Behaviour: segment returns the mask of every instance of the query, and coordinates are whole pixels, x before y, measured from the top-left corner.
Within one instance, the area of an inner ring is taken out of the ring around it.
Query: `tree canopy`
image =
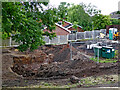
[[[102,29],[106,28],[106,25],[111,25],[112,23],[110,20],[110,16],[108,15],[97,14],[93,16],[93,21],[94,29]]]
[[[43,32],[44,27],[46,27],[52,32],[53,29],[55,29],[55,22],[59,21],[58,20],[58,16],[56,12],[55,8],[48,8],[47,10],[43,10],[43,9],[42,5],[46,5],[49,3],[45,2],[3,2],[2,5],[2,32],[3,38],[6,38],[11,36],[11,34],[15,34],[12,37],[14,40],[20,44],[20,46],[18,47],[20,51],[24,51],[28,49],[29,48],[31,50],[37,49],[37,47],[44,44],[45,42],[43,40],[43,35],[46,35],[50,37],[50,38],[55,37],[55,33],[53,33]]]
[[[91,25],[90,20],[91,20],[90,16],[86,13],[85,14],[84,8],[80,5],[71,5],[73,6],[69,8],[68,11],[68,15],[67,20],[73,23],[76,22],[78,22],[78,25],[83,26],[81,27],[85,30],[89,30]]]
[[[115,25],[120,25],[120,19],[111,19],[112,24]]]
[[[96,14],[100,13],[100,10],[97,10],[96,7],[90,4],[88,6],[83,3],[81,3],[77,5],[67,3],[63,2],[65,3],[61,3],[59,6],[58,11],[63,12],[64,12],[66,16],[64,16],[65,19],[70,22],[74,24],[75,23],[76,23],[81,26],[82,26],[83,30],[86,30],[84,31],[88,30],[92,30],[92,16]]]
[[[87,5],[86,5],[83,3],[77,4],[79,5],[69,4],[69,6],[67,6],[67,3],[64,3],[58,7],[61,7],[64,9],[60,9],[58,8],[58,10],[62,12],[66,12],[66,14],[65,19],[70,22],[74,24],[75,23],[76,23],[81,26],[83,27],[81,28],[85,31],[87,31],[95,29],[102,29],[107,28],[104,26],[109,25],[112,23],[110,20],[110,17],[106,15],[102,15],[101,12],[101,10],[98,10],[96,6],[92,5],[91,3]],[[113,22],[114,23],[115,19]]]

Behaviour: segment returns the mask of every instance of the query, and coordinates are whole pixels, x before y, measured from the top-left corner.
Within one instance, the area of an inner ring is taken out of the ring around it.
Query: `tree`
[[[93,17],[93,21],[94,29],[105,29],[106,27],[106,25],[111,25],[112,24],[110,20],[110,16],[107,15],[97,14],[94,16]]]
[[[65,19],[68,14],[68,8],[70,5],[70,4],[65,2],[61,2],[59,6],[58,7],[57,11],[59,16],[59,18],[63,19],[64,17]]]
[[[97,14],[100,14],[101,12],[101,10],[98,10],[96,6],[95,6],[90,3],[87,5],[83,4],[85,3],[81,3],[78,5],[82,6],[86,13],[88,13],[89,16],[93,16]]]
[[[111,19],[112,24],[115,25],[119,25],[120,23],[120,19]]]
[[[120,11],[117,11],[116,14],[120,14]]]
[[[55,37],[55,33],[52,33],[52,30],[55,29],[55,22],[59,21],[58,20],[58,16],[56,12],[55,8],[49,8],[46,10],[43,9],[42,5],[48,6],[46,5],[49,3],[45,2],[3,2],[2,5],[2,28],[3,38],[6,38],[11,36],[11,34],[14,34],[14,36],[12,36],[13,39],[21,45],[17,48],[21,51],[24,51],[28,49],[32,50],[37,49],[38,46],[45,44],[45,42],[43,40],[43,35],[46,35],[50,37],[50,39],[54,37]],[[46,26],[51,33],[45,32],[43,32],[44,26]]]
[[[58,8],[58,12],[60,16],[60,18],[64,18],[68,21],[73,23],[73,25],[75,21],[76,23],[77,21],[78,25],[83,26],[81,27],[85,30],[92,30],[92,16],[95,16],[93,15],[98,14],[102,12],[99,10],[97,10],[97,7],[93,5],[91,5],[91,3],[88,5],[83,4],[85,3],[81,3],[78,5],[70,4],[65,2],[61,2]],[[62,16],[63,15],[65,16]]]
[[[102,12],[99,10],[97,10],[97,7],[93,5],[91,5],[91,3],[88,5],[83,4],[85,3],[81,3],[78,5],[71,4],[68,6],[70,6],[67,10],[66,8],[67,12],[67,21],[69,21],[73,23],[76,22],[78,22],[78,25],[82,26],[82,27],[85,31],[88,30],[92,30],[92,16],[95,16],[93,15],[98,14]]]
[[[91,18],[84,10],[82,6],[78,5],[71,5],[73,6],[69,8],[68,11],[68,15],[67,20],[73,23],[76,22],[78,22],[78,25],[82,26],[84,30],[90,30],[91,26],[92,27],[91,23],[91,19],[89,18]]]

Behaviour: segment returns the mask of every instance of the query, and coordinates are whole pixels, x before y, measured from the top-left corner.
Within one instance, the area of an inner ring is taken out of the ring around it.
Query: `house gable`
[[[67,35],[71,33],[71,32],[68,31],[56,24],[56,29],[55,30],[51,30],[53,31],[51,32],[48,30],[46,29],[42,31],[45,31],[43,32],[48,31],[49,33],[56,33],[56,35]]]

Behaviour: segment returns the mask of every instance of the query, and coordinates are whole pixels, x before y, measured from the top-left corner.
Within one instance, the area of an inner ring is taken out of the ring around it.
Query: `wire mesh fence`
[[[77,40],[82,39],[86,38],[85,37],[85,33],[83,32],[79,32],[75,34],[77,34]]]
[[[101,29],[100,32],[106,35],[106,29]]]
[[[10,46],[11,45],[10,40],[11,39],[6,39],[1,41],[3,42],[1,44],[0,42],[0,46]]]
[[[93,38],[95,38],[100,35],[100,31],[98,30],[94,30],[93,33]]]
[[[91,31],[85,31],[85,39],[89,39],[92,38],[93,32]]]
[[[106,34],[106,29],[100,29],[102,30],[97,30],[89,31],[81,32],[77,32],[74,34],[70,34],[68,37],[68,41],[76,40],[89,39],[94,39],[100,36],[100,33]]]
[[[58,43],[63,44],[69,43],[68,42],[68,36],[64,35],[59,36],[60,38],[60,42]]]
[[[69,35],[68,36],[68,40],[76,40],[77,36],[76,38],[76,34],[71,34]]]
[[[69,40],[70,41],[73,41],[85,39],[95,39],[98,35],[99,37],[100,33],[106,34],[106,29],[103,29],[99,30],[88,31],[82,32],[78,32],[74,34],[64,35],[59,35],[51,40],[48,38],[50,37],[44,36],[44,40],[46,43],[47,44],[67,44]],[[11,46],[18,45],[18,43],[17,43],[13,40],[10,38],[11,39],[2,40],[2,44],[1,42],[0,47],[5,46]]]
[[[48,38],[50,37],[44,36],[44,40],[46,43],[47,44],[67,44],[68,42],[68,36],[66,35],[58,35],[58,36],[54,38],[51,40]]]

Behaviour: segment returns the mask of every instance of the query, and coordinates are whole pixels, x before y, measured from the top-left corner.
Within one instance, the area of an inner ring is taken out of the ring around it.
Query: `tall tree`
[[[120,19],[111,19],[112,24],[115,25],[120,25]]]
[[[52,30],[55,29],[55,22],[59,21],[58,20],[58,16],[54,8],[50,8],[46,10],[43,9],[43,5],[47,6],[46,5],[49,3],[45,2],[3,2],[2,5],[2,30],[3,36],[4,38],[9,37],[12,35],[10,34],[14,34],[16,35],[12,36],[13,39],[21,45],[18,47],[20,51],[24,51],[28,49],[29,48],[31,50],[37,49],[37,47],[44,44],[45,42],[43,40],[43,35],[46,35],[50,37],[50,38],[55,37],[55,33],[52,33]],[[44,33],[43,31],[45,25],[51,32],[51,33],[46,32]]]
[[[68,6],[69,8],[70,4],[66,2],[61,2],[59,6],[58,5],[58,10],[57,10],[59,17],[59,18],[63,19],[64,18],[65,20],[68,14]]]
[[[97,14],[93,17],[93,21],[94,29],[105,29],[106,27],[106,25],[111,25],[112,23],[110,20],[110,16],[107,15]]]
[[[90,30],[92,26],[91,23],[91,18],[90,20],[91,17],[85,12],[84,8],[80,5],[71,5],[73,6],[69,8],[68,11],[68,15],[67,20],[73,23],[76,22],[78,22],[78,25],[82,26],[84,30]]]
[[[97,14],[100,14],[101,12],[101,10],[98,10],[96,6],[91,4],[90,2],[88,5],[87,5],[83,3],[78,4],[81,5],[85,11],[87,13],[88,13],[89,16],[93,16]]]
[[[87,30],[92,30],[93,29],[92,26],[92,17],[97,14],[100,14],[101,12],[102,11],[98,10],[96,6],[92,5],[91,6],[91,2],[89,5],[85,5],[84,3],[81,3],[78,5],[71,4],[69,8],[67,10],[67,20],[73,23],[75,22],[79,23],[77,24],[83,27],[82,28],[86,31]]]

